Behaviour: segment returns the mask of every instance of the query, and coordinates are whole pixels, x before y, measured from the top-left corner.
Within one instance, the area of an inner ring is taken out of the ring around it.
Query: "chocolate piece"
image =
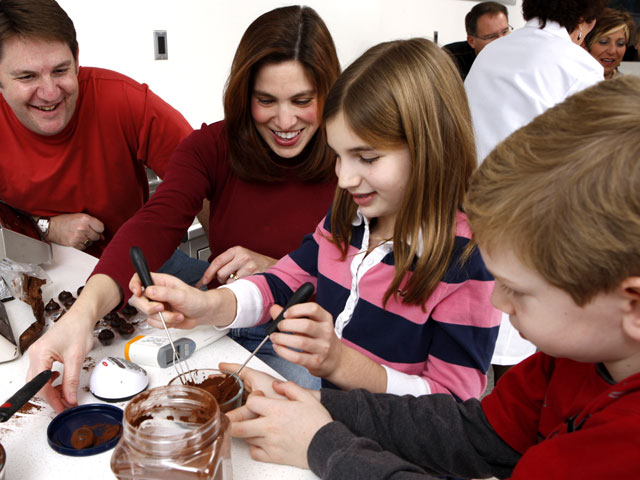
[[[73,296],[72,297],[65,299],[63,303],[66,309],[69,309],[73,304],[76,300]]]
[[[121,313],[125,315],[130,316],[137,314],[138,312],[136,308],[128,304],[121,310]]]
[[[45,322],[44,314],[45,308],[42,296],[41,286],[47,282],[45,280],[23,274],[23,301],[31,306],[36,321],[29,326],[21,335],[19,339],[19,345],[21,353],[24,353],[33,342],[43,333]]]
[[[105,328],[106,329],[101,330],[98,335],[98,339],[102,345],[106,346],[111,344],[113,341],[115,337],[115,335],[113,331],[109,329]]]
[[[45,311],[48,312],[58,311],[60,309],[60,305],[52,298],[46,305],[45,307]]]
[[[95,436],[91,428],[83,426],[76,429],[73,433],[71,439],[71,446],[77,450],[89,448],[93,446],[95,442]]]
[[[125,321],[124,321],[116,328],[118,328],[118,332],[123,338],[127,338],[133,334],[135,329],[135,327],[131,324]]]
[[[80,296],[81,293],[84,287],[85,286],[82,286],[78,288],[76,292],[76,296]]]
[[[69,298],[71,298],[74,296],[68,291],[63,291],[59,293],[58,298],[59,301],[65,303],[63,302]]]
[[[113,327],[117,327],[124,321],[117,313],[113,312],[112,312],[110,313],[109,313],[103,317],[104,319],[107,323],[108,324]]]

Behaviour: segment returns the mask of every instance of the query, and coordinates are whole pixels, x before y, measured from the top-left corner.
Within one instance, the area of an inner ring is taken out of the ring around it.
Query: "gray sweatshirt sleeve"
[[[312,471],[324,479],[429,479],[436,475],[452,475],[465,478],[508,477],[521,455],[506,444],[489,425],[478,400],[474,399],[458,404],[450,395],[436,394],[418,397],[375,394],[362,390],[347,392],[322,389],[322,402],[335,420],[317,432],[308,450],[308,461]]]

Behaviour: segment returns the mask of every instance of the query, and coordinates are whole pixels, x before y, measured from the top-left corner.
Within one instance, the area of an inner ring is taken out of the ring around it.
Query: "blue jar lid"
[[[101,453],[115,447],[122,434],[122,428],[123,410],[113,405],[101,404],[87,404],[68,409],[56,416],[50,423],[47,429],[48,444],[58,453],[71,456],[88,456]],[[95,441],[92,446],[85,448],[75,448],[72,444],[72,438],[75,431],[82,427],[89,428],[93,434]],[[104,438],[112,435],[114,429],[118,430],[117,434],[108,440]]]

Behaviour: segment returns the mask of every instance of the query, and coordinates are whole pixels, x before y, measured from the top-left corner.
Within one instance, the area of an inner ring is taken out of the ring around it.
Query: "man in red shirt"
[[[79,67],[76,34],[72,21],[54,0],[3,0],[0,6],[0,135],[2,146],[0,153],[0,200],[34,216],[45,239],[84,250],[98,257],[118,228],[144,204],[149,196],[146,167],[150,167],[161,177],[171,154],[179,142],[193,130],[183,116],[142,84],[116,72],[97,68]]]

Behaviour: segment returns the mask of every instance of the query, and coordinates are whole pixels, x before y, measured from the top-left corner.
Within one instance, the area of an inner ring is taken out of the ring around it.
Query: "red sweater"
[[[211,204],[209,242],[213,258],[231,247],[239,245],[268,256],[280,258],[297,247],[305,234],[313,232],[317,223],[323,217],[331,203],[336,181],[321,183],[307,183],[292,179],[281,182],[248,182],[240,179],[231,170],[223,127],[225,122],[217,122],[194,132],[179,145],[171,159],[162,182],[149,202],[123,226],[105,251],[93,273],[104,273],[118,282],[123,289],[126,300],[129,296],[128,283],[134,271],[129,258],[129,248],[135,244],[143,250],[152,271],[156,270],[168,259],[184,237],[196,214],[201,210],[203,198],[208,198]]]
[[[99,256],[118,228],[148,200],[148,183],[144,166],[149,166],[162,178],[170,155],[181,139],[193,130],[182,115],[149,90],[148,85],[140,84],[121,74],[104,69],[81,67],[78,74],[79,94],[75,111],[68,125],[58,135],[44,136],[33,132],[22,125],[2,96],[0,98],[0,199],[11,205],[32,215],[53,216],[68,213],[86,213],[100,219],[105,225],[105,240],[93,244],[87,252]]]
[[[482,405],[488,421],[499,436],[523,456],[513,470],[511,479],[627,479],[640,477],[640,374],[633,375],[616,384],[602,366],[551,357],[539,352],[511,370],[500,381],[492,394],[484,398]]]

